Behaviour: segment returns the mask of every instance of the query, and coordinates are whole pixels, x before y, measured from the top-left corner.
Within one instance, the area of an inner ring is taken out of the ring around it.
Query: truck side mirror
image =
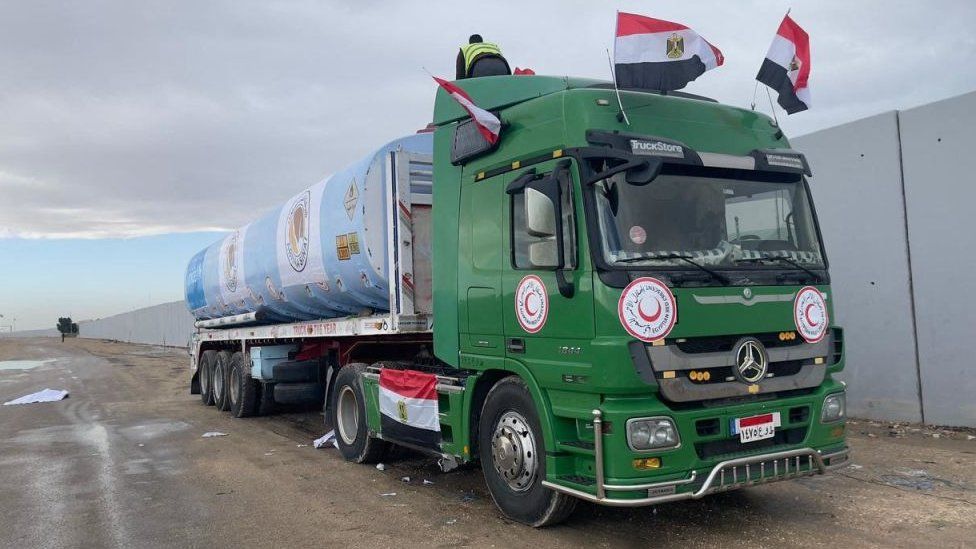
[[[556,217],[556,206],[551,198],[531,185],[526,188],[524,193],[527,231],[533,236],[540,237],[556,237],[557,226]]]

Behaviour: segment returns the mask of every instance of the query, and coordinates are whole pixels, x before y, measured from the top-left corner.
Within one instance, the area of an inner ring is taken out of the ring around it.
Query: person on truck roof
[[[460,47],[456,62],[456,80],[486,76],[511,75],[511,70],[507,61],[502,55],[501,50],[496,44],[485,42],[479,34],[472,34],[469,39],[469,43]]]

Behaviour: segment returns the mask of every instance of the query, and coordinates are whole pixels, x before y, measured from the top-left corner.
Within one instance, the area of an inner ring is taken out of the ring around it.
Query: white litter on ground
[[[202,435],[202,438],[209,438],[216,437],[227,436],[227,433],[226,433],[214,431],[212,432],[207,432]]]
[[[383,497],[388,497],[395,496],[398,494],[395,492],[388,492],[390,493],[385,493],[379,494]]]
[[[320,438],[313,441],[313,445],[315,449],[321,448],[331,443],[335,444],[335,431],[331,430]]]
[[[32,394],[26,395],[4,403],[3,406],[13,405],[59,401],[67,397],[69,393],[65,390],[56,390],[47,388],[43,390]]]
[[[423,481],[423,485],[433,485],[434,483],[434,482],[427,479],[424,479]]]
[[[376,469],[380,471],[385,471],[386,468],[384,464],[383,463],[379,463],[376,465]]]
[[[402,478],[401,476],[401,481],[406,483],[410,483],[411,479],[411,477],[407,476],[403,476]]]

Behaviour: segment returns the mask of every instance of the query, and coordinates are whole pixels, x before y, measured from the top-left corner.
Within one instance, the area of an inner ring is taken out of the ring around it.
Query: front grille
[[[807,426],[778,430],[772,438],[742,444],[737,437],[714,441],[695,443],[696,453],[700,459],[713,459],[718,458],[727,459],[754,453],[760,450],[774,449],[779,446],[795,445],[801,443],[806,436]]]

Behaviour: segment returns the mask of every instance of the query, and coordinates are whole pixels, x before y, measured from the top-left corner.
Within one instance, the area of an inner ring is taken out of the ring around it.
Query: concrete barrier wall
[[[807,154],[814,172],[811,184],[829,258],[838,324],[845,326],[850,414],[882,420],[909,420],[941,425],[976,427],[976,372],[968,343],[973,341],[976,295],[969,287],[976,278],[976,233],[972,213],[976,192],[968,156],[976,149],[976,93],[972,93],[904,111],[886,113],[793,139],[793,146]]]
[[[106,339],[127,342],[179,347],[186,347],[190,337],[194,330],[194,319],[189,313],[183,300],[162,304],[100,319],[79,322],[79,336],[85,338]]]

